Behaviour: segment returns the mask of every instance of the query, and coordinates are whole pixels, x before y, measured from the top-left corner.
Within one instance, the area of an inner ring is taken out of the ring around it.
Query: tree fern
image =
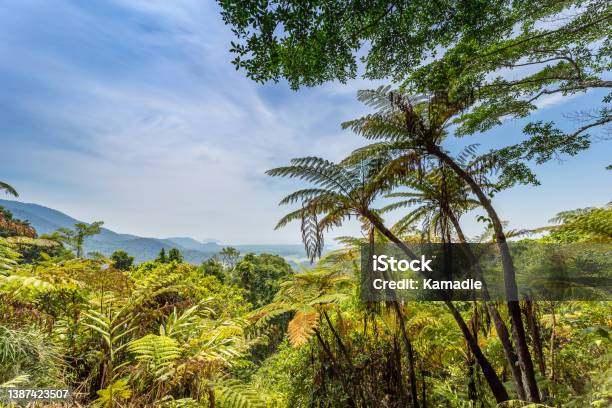
[[[316,209],[310,208],[307,204],[302,208],[301,219],[301,224],[302,238],[308,258],[312,261],[321,256],[324,244],[323,232],[320,224],[317,218]]]

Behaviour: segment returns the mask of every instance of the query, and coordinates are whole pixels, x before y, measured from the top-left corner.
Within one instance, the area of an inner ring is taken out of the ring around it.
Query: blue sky
[[[8,0],[0,10],[0,158],[0,179],[14,185],[21,193],[20,200],[53,207],[85,221],[104,220],[111,230],[147,236],[191,236],[197,239],[214,238],[227,243],[298,243],[299,225],[274,232],[273,226],[286,209],[276,206],[281,197],[296,187],[293,182],[265,177],[264,171],[298,156],[317,155],[337,160],[364,142],[359,137],[340,129],[340,122],[369,112],[355,100],[356,90],[379,85],[360,79],[345,85],[334,83],[293,93],[285,84],[255,84],[230,64],[229,43],[232,34],[222,23],[216,3],[198,0],[178,1],[115,0],[97,2]],[[543,186],[516,188],[499,195],[494,201],[502,217],[516,228],[541,226],[558,211],[610,202],[611,172],[603,170],[610,162],[610,145],[603,141],[579,156],[561,163],[551,162],[537,169]],[[555,120],[569,130],[577,125],[564,115],[597,106],[602,95],[594,92],[564,99],[554,97],[544,100],[534,120]],[[450,150],[478,140],[484,148],[521,139],[522,121],[510,121],[486,134],[449,142]],[[468,233],[477,234],[480,228],[471,215],[465,220]],[[329,236],[358,233],[358,225],[351,225]]]

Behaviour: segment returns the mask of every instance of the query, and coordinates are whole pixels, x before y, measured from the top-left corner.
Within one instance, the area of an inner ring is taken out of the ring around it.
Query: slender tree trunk
[[[525,387],[526,397],[529,402],[539,403],[540,399],[534,371],[533,364],[527,343],[518,300],[518,291],[516,282],[515,269],[501,221],[492,205],[490,200],[475,180],[449,156],[440,149],[440,147],[432,144],[427,147],[428,152],[438,158],[452,169],[468,184],[489,216],[494,230],[497,244],[501,253],[504,276],[505,290],[507,298],[507,306],[511,321],[512,334],[517,348],[517,353]]]
[[[472,354],[468,348],[467,356],[468,376],[469,377],[468,384],[468,398],[472,401],[474,406],[476,406],[476,402],[478,398],[476,383],[477,372],[476,367],[476,363]],[[470,329],[476,341],[478,340],[477,333],[478,335],[478,321],[477,310],[474,306],[474,312],[472,317],[470,320]]]
[[[509,399],[507,392],[494,369],[488,360],[485,356],[474,338],[460,313],[451,301],[446,300],[445,303],[458,325],[484,374],[488,384],[497,402],[500,403]],[[376,216],[370,213],[364,214],[381,233],[401,248],[403,252],[411,258],[417,258],[408,246],[404,243],[388,229],[384,225]],[[395,307],[399,308],[399,303],[393,302]],[[400,326],[403,327],[403,320],[400,318]],[[388,279],[387,275],[384,279]],[[382,272],[386,275],[388,273]]]
[[[323,339],[317,329],[314,329],[314,332],[322,348],[326,354],[330,361],[330,365],[334,373],[338,379],[341,383],[347,397],[347,402],[350,408],[356,408],[356,405],[350,391],[350,388],[345,379],[340,369],[337,367],[335,359],[327,343]]]
[[[496,372],[488,360],[484,355],[477,342],[459,312],[450,301],[445,301],[462,332],[470,349],[479,365],[492,392],[498,403],[509,400],[509,398],[507,391]]]
[[[421,365],[421,367],[422,385],[422,397],[421,399],[423,408],[427,408],[427,401],[426,374],[424,370],[423,370]]]
[[[216,404],[215,399],[214,389],[213,388],[209,388],[208,392],[209,406],[211,408],[215,408]]]
[[[546,367],[543,349],[541,334],[537,316],[536,304],[533,300],[526,299],[524,309],[527,322],[527,325],[531,338],[536,361],[538,365],[539,371],[542,378],[546,378]],[[540,390],[542,399],[546,399],[548,395],[548,388],[544,388]]]
[[[458,220],[454,214],[449,209],[448,214],[463,249],[466,255],[469,259],[472,265],[474,265],[483,282],[483,298],[493,321],[498,336],[502,345],[506,359],[511,370],[515,383],[518,397],[521,401],[526,399],[521,370],[518,364],[518,359],[511,341],[509,332],[495,305],[491,301],[490,297],[483,274],[477,259],[470,247],[466,239]]]
[[[396,380],[399,388],[399,403],[403,406],[408,406],[408,402],[409,400],[408,396],[407,391],[404,386],[403,372],[402,368],[401,351],[401,347],[398,341],[396,334],[394,332],[393,339],[393,353],[394,361],[397,367],[397,376]]]
[[[407,352],[409,367],[409,372],[411,392],[414,407],[419,408],[416,373],[413,348],[408,336],[400,306],[398,301],[394,300],[392,303],[399,323],[402,334],[403,341],[406,348]],[[388,279],[387,277],[384,279]]]
[[[476,377],[476,369],[475,365],[476,363],[472,355],[468,349],[468,355],[466,359],[466,363],[468,370],[468,399],[472,402],[472,406],[476,406],[477,396],[475,377]]]
[[[546,377],[546,368],[543,353],[542,341],[539,327],[537,319],[536,304],[531,300],[525,300],[525,309],[524,307],[528,327],[533,345],[534,352],[540,373],[542,377]]]
[[[348,364],[352,367],[353,363],[350,355],[339,335],[335,329],[326,311],[323,311],[323,314],[326,321],[329,327],[345,358]]]
[[[555,314],[554,303],[551,303],[551,319],[552,317],[551,326],[551,333],[549,346],[550,350],[550,379],[555,382],[555,355],[554,348],[555,344],[556,328],[555,330],[556,322],[556,318]]]
[[[402,340],[406,349],[409,366],[409,374],[412,400],[414,408],[419,408],[415,362],[414,361],[414,354],[412,345],[407,333],[401,307],[395,296],[395,292],[392,290],[387,288],[387,294],[391,297],[392,301],[391,302],[398,321],[399,323],[402,336]],[[370,252],[373,253],[374,249],[374,231],[371,227],[369,240]],[[390,278],[387,271],[383,271],[384,279],[389,280]]]
[[[351,356],[338,333],[335,329],[326,311],[323,311],[323,314],[328,325],[345,359],[351,370],[351,377],[357,373],[354,366]],[[354,388],[357,388],[357,392],[362,401],[366,401],[365,394],[364,396],[363,390],[359,383],[356,385],[354,381],[350,381],[352,382]]]

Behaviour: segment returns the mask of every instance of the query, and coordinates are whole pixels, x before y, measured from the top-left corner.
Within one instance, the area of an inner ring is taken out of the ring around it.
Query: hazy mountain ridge
[[[96,251],[108,256],[118,249],[122,249],[135,257],[136,262],[140,262],[155,259],[163,247],[167,251],[171,248],[178,248],[183,254],[186,261],[193,263],[199,263],[219,252],[226,246],[232,246],[238,249],[243,254],[248,252],[277,254],[291,259],[295,265],[302,262],[306,256],[302,245],[221,245],[213,240],[201,242],[189,237],[151,238],[115,232],[103,227],[101,233],[86,240],[85,247],[85,253]],[[75,223],[82,222],[60,211],[37,204],[0,199],[0,205],[11,211],[16,219],[26,220],[41,234],[51,233],[60,228],[72,228]]]

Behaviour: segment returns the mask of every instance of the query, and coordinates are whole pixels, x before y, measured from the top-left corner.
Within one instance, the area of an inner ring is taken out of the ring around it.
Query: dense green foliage
[[[289,277],[292,273],[291,266],[282,258],[278,256],[265,254],[257,256],[253,254],[248,254],[237,263],[230,273],[231,281],[246,291],[249,302],[256,306],[262,306],[270,302],[275,293],[278,291],[280,283]]]
[[[117,250],[111,255],[112,267],[116,269],[123,270],[129,270],[132,266],[135,258],[131,256],[126,252],[122,250]]]
[[[344,239],[345,248],[329,253],[311,270],[295,274],[281,257],[247,254],[230,269],[213,258],[198,267],[175,261],[152,261],[122,269],[115,267],[127,257],[118,250],[113,260],[78,259],[68,250],[49,257],[44,251],[24,264],[19,236],[0,240],[0,387],[72,387],[74,401],[92,406],[123,407],[155,406],[174,407],[243,406],[341,407],[350,406],[411,406],[408,358],[403,349],[398,315],[385,304],[364,303],[359,296],[360,239]],[[522,307],[538,372],[538,382],[549,405],[561,403],[568,407],[605,406],[610,400],[610,308],[607,302],[523,302]],[[416,361],[416,384],[420,403],[429,406],[492,406],[495,401],[454,319],[442,303],[414,302],[402,305],[402,315]],[[522,245],[559,239],[557,235],[562,230],[563,242],[600,242],[611,237],[609,227],[610,207],[578,210],[559,214],[550,233],[542,238],[523,240]],[[503,379],[510,382],[510,373],[489,309],[481,302],[458,302],[456,306],[478,338],[478,344]],[[48,241],[30,239],[30,244],[43,246]]]

